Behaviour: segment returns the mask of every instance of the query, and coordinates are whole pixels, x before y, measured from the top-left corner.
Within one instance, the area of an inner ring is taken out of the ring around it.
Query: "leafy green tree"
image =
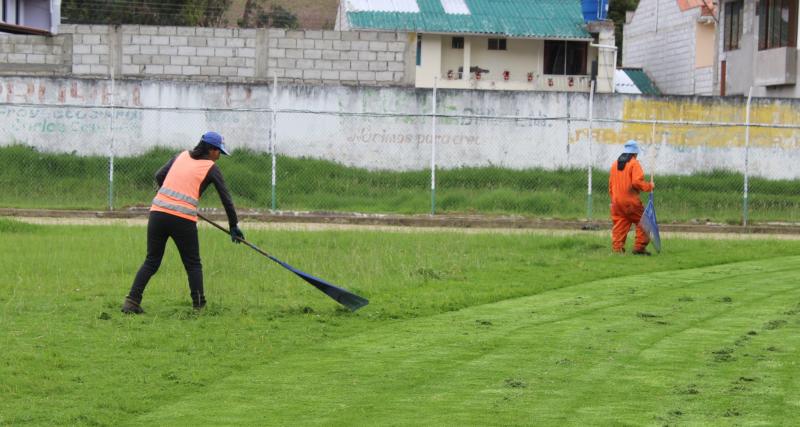
[[[63,0],[61,13],[63,22],[77,24],[129,24],[152,25],[203,26],[225,26],[224,13],[229,7],[232,0]]]

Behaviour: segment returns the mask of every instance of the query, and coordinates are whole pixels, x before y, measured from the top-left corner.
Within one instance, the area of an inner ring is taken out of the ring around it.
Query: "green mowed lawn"
[[[352,314],[292,274],[208,226],[200,231],[209,307],[199,316],[190,309],[185,275],[173,246],[145,294],[143,316],[124,316],[117,310],[144,255],[145,229],[140,226],[34,226],[0,218],[0,425],[537,425],[792,424],[800,408],[800,381],[796,367],[800,338],[800,241],[665,239],[663,254],[646,258],[610,255],[607,236],[433,232],[259,230],[243,225],[247,238],[293,265],[371,299],[371,304]]]

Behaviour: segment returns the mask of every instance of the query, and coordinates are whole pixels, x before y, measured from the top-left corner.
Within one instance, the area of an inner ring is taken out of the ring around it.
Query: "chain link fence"
[[[562,117],[524,117],[453,114],[436,109],[437,114],[359,113],[281,109],[205,109],[96,107],[0,104],[0,163],[0,183],[6,191],[0,193],[0,208],[27,208],[114,210],[148,207],[155,191],[154,172],[179,151],[192,148],[205,130],[218,130],[234,153],[218,162],[237,207],[262,211],[309,211],[423,214],[506,214],[559,219],[606,219],[608,215],[608,169],[620,152],[619,134],[638,139],[643,151],[639,158],[648,176],[655,174],[658,213],[661,221],[739,224],[800,221],[799,171],[793,162],[798,150],[795,135],[800,126],[734,122],[714,123],[658,120],[624,120],[573,114]],[[722,135],[704,143],[682,144],[680,139],[695,134]],[[783,143],[752,145],[752,138],[768,139],[778,132]],[[220,207],[216,194],[205,194],[202,207]]]

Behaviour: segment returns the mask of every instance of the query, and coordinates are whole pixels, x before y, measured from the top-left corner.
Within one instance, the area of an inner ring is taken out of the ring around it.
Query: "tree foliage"
[[[74,24],[126,24],[194,26],[220,27],[226,25],[224,14],[230,5],[232,0],[63,0],[61,13],[63,22]]]
[[[239,27],[260,28],[264,28],[268,27],[275,28],[284,28],[291,29],[298,28],[299,24],[297,16],[290,11],[279,5],[272,4],[269,11],[265,10],[263,2],[259,0],[247,0],[243,17],[238,21]]]

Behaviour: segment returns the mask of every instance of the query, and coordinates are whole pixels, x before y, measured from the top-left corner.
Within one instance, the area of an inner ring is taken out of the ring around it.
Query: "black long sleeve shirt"
[[[215,163],[209,170],[206,177],[202,182],[200,188],[200,196],[205,191],[209,184],[213,183],[220,197],[222,203],[227,215],[230,227],[232,228],[238,224],[238,219],[231,196],[226,186],[220,170]],[[159,187],[161,187],[167,175],[177,156],[177,155],[171,159],[161,168],[155,173],[155,179]]]

